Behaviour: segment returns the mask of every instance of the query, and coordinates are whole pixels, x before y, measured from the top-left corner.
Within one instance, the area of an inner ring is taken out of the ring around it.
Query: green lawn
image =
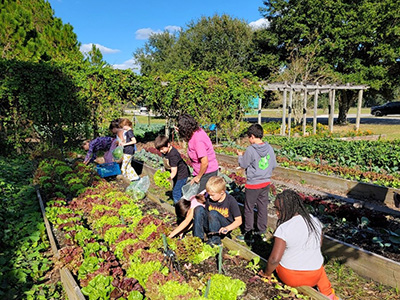
[[[360,124],[360,130],[364,131],[369,130],[374,134],[383,135],[381,139],[386,139],[391,140],[396,139],[400,139],[400,125],[374,124]],[[128,115],[123,117],[131,119],[136,118],[136,122],[143,124],[165,124],[165,119],[158,117],[149,117],[145,115]],[[262,117],[278,118],[282,117],[282,109],[262,109]],[[346,132],[351,131],[355,129],[355,124],[350,124],[345,126],[334,126],[334,132]],[[368,108],[362,108],[361,114],[370,114],[370,109]],[[318,111],[318,115],[327,114],[327,110],[319,109]],[[356,108],[352,108],[349,110],[349,114],[356,114]],[[257,117],[257,114],[250,114],[245,117]],[[339,112],[335,111],[336,115]],[[310,112],[309,116],[312,116]]]

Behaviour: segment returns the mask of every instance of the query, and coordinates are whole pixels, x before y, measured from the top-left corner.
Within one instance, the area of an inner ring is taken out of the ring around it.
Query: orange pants
[[[279,264],[276,271],[281,281],[287,285],[294,287],[303,286],[310,286],[312,287],[317,286],[319,291],[323,294],[327,296],[332,294],[333,292],[330,282],[322,265],[320,269],[311,271],[300,271],[287,269]]]

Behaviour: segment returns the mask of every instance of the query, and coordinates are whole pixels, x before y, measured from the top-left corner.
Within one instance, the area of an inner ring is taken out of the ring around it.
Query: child
[[[123,152],[124,153],[123,158],[121,169],[122,175],[131,181],[135,181],[140,179],[140,178],[135,171],[131,164],[133,155],[135,151],[135,147],[136,141],[133,131],[131,127],[133,123],[128,119],[124,118],[119,121],[119,127],[127,131],[124,134],[125,141],[120,141],[120,145],[124,147]]]
[[[172,194],[174,203],[177,203],[182,196],[182,187],[186,184],[189,174],[189,170],[187,164],[185,163],[177,149],[171,146],[168,137],[161,135],[155,139],[155,148],[161,152],[165,157],[168,161],[171,168],[171,173],[170,177],[173,182],[173,187]]]
[[[193,235],[198,237],[202,240],[204,240],[204,233],[208,231],[209,238],[208,243],[212,246],[221,244],[221,236],[223,237],[242,224],[242,219],[238,204],[235,198],[227,193],[226,192],[226,182],[221,176],[213,176],[206,182],[206,190],[208,195],[206,197],[206,203],[205,207],[201,206],[197,206],[194,210],[194,220]]]
[[[190,200],[185,200],[187,199],[182,198],[176,203],[175,208],[176,213],[178,222],[178,227],[173,230],[169,235],[170,238],[172,238],[179,234],[182,239],[184,233],[190,230],[192,225],[192,221],[194,217],[194,209],[199,206],[205,207],[206,200],[204,194],[197,194],[199,195],[192,196]]]
[[[274,202],[278,217],[277,228],[274,234],[274,245],[271,253],[268,259],[268,263],[265,272],[261,271],[260,275],[269,279],[275,269],[280,279],[286,284],[295,287],[306,285],[312,287],[317,286],[320,292],[325,295],[330,299],[335,300],[340,299],[335,295],[323,266],[323,257],[321,252],[322,234],[322,225],[318,219],[309,214],[300,197],[297,193],[291,190],[286,190],[277,195],[275,202]]]
[[[107,152],[108,152],[112,144],[113,138],[109,137],[99,137],[92,140],[85,140],[82,144],[82,148],[87,151],[88,151],[84,160],[84,164],[88,165],[87,164],[96,160],[96,156],[98,151],[107,151],[104,155],[106,164],[107,163],[112,161],[112,157],[111,160],[108,160]]]
[[[112,156],[113,149],[114,151],[119,145],[121,141],[124,141],[124,137],[123,133],[124,133],[123,129],[119,127],[119,125],[120,119],[116,119],[112,121],[111,122],[109,128],[109,129],[111,132],[115,137],[113,140],[112,144],[109,151]],[[121,159],[117,161],[113,158],[111,159],[119,163],[122,163],[122,157]]]
[[[246,149],[245,153],[237,150],[239,167],[246,169],[246,173],[247,181],[245,185],[245,200],[244,217],[245,219],[244,234],[236,237],[249,243],[253,242],[254,221],[254,207],[257,206],[258,215],[257,216],[257,230],[254,234],[259,237],[263,238],[267,228],[269,193],[270,178],[273,170],[276,166],[276,158],[273,148],[266,142],[262,142],[263,132],[263,128],[258,124],[253,124],[248,128],[247,133],[248,138],[251,145]]]

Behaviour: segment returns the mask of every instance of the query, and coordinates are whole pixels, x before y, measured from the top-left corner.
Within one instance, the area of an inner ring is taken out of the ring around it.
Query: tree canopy
[[[24,61],[36,62],[53,60],[60,61],[74,61],[82,59],[82,55],[79,50],[79,45],[76,34],[73,31],[73,27],[69,24],[63,24],[61,19],[54,17],[54,12],[48,2],[44,0],[26,0],[22,1],[16,0],[2,0],[0,4],[0,57],[4,59],[16,59]]]
[[[244,72],[249,70],[252,51],[252,40],[253,32],[249,25],[244,21],[232,18],[227,15],[215,15],[212,17],[203,17],[199,20],[190,22],[184,30],[174,34],[167,32],[157,34],[153,34],[143,48],[139,49],[133,54],[141,67],[141,73],[145,75],[167,72],[171,70],[184,70],[195,69],[209,71],[217,70],[221,71]]]
[[[269,0],[264,2],[263,14],[270,23],[268,30],[274,37],[275,50],[283,63],[289,64],[294,51],[300,56],[315,55],[314,63],[319,66],[329,67],[341,83],[349,83],[368,84],[375,91],[393,91],[394,86],[398,84],[398,79],[391,76],[399,70],[400,58],[400,8],[398,1],[388,0],[381,1],[373,0],[354,1],[342,0],[296,0],[292,1],[280,0]],[[352,98],[347,91],[340,95],[339,102],[340,107],[339,122],[344,122],[346,114],[352,102]]]

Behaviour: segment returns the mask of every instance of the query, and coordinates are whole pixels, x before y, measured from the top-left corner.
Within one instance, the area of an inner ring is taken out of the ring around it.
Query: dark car
[[[383,105],[371,107],[371,114],[377,116],[382,116],[390,114],[400,114],[400,102],[390,102],[383,104]]]

